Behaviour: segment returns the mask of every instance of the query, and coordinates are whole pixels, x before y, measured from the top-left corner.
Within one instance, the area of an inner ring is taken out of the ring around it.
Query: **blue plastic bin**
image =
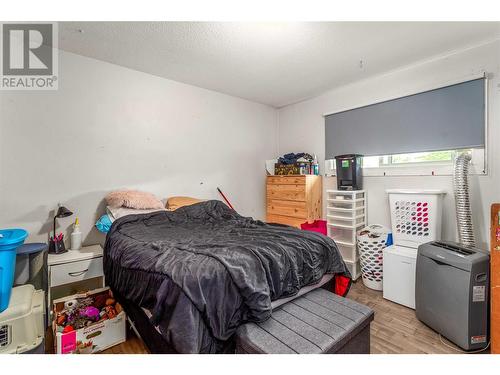
[[[16,260],[16,251],[18,247],[24,243],[24,241],[28,235],[28,232],[22,229],[4,229],[0,231],[0,312],[4,311],[8,307],[10,299],[14,279]]]

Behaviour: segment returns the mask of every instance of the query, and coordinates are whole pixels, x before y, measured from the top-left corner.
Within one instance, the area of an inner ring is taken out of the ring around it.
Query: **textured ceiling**
[[[356,22],[276,23],[159,22],[64,22],[59,25],[60,48],[68,51],[170,79],[279,107],[315,96],[335,87],[378,74],[440,54],[500,37],[500,23],[453,22],[423,23]]]

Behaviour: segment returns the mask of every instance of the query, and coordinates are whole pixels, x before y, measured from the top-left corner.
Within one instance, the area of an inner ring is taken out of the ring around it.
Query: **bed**
[[[309,290],[334,282],[337,277],[350,278],[349,272],[333,240],[323,235],[276,224],[269,224],[239,215],[220,201],[206,201],[175,210],[124,216],[114,222],[106,238],[104,257],[104,268],[106,280],[131,317],[141,336],[153,352],[204,353],[230,352],[234,346],[233,337],[238,327],[247,322],[262,322],[270,317],[274,307]]]

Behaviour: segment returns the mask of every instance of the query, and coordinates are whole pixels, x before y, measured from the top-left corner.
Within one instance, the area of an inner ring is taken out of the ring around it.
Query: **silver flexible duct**
[[[453,181],[456,210],[459,241],[462,244],[468,246],[475,246],[475,241],[473,228],[469,192],[469,185],[468,181],[469,165],[472,157],[464,152],[455,158],[455,163]]]

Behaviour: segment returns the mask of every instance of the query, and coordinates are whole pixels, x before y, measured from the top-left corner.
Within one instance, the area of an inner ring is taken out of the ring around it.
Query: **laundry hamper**
[[[359,231],[357,237],[358,248],[360,256],[360,261],[363,284],[371,289],[378,290],[382,290],[383,282],[383,250],[387,245],[387,241],[389,230],[381,225],[374,224],[366,227]]]
[[[392,229],[394,244],[412,248],[416,248],[423,243],[432,241],[440,238],[441,234],[442,208],[445,191],[441,190],[421,189],[410,190],[404,189],[389,189],[387,192],[389,196]]]

